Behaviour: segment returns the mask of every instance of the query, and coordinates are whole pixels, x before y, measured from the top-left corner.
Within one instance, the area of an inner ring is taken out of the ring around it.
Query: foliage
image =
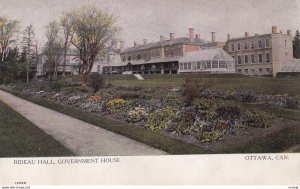
[[[97,95],[93,95],[95,96],[91,96],[89,97],[89,101],[97,102],[97,101],[101,100],[102,97]]]
[[[52,91],[59,92],[60,91],[62,87],[62,83],[58,81],[51,81],[49,84],[49,89]]]
[[[295,35],[293,39],[293,54],[294,58],[295,58],[299,59],[300,57],[300,37],[299,30],[297,30]]]
[[[113,111],[120,109],[125,106],[125,105],[127,101],[123,99],[111,99],[113,100],[109,100],[107,103],[107,106],[109,107],[107,107],[110,112]]]
[[[206,132],[206,131],[196,136],[196,139],[200,141],[201,142],[211,142],[217,140],[221,140],[221,136],[222,137],[224,133],[223,131],[216,130],[211,132]]]
[[[63,47],[63,41],[61,37],[59,36],[60,28],[59,24],[55,21],[51,21],[46,27],[46,33],[47,41],[44,49],[44,53],[46,56],[46,62],[48,70],[48,75],[50,79],[51,80],[56,77],[57,73],[57,65],[60,63],[62,55]]]
[[[94,93],[97,93],[95,92],[99,91],[100,88],[104,88],[105,86],[105,81],[103,77],[104,76],[99,75],[101,74],[95,73],[91,73],[88,78],[88,82],[91,87],[92,87]]]
[[[187,106],[191,105],[194,99],[200,96],[200,95],[204,90],[208,89],[211,85],[210,83],[202,81],[202,82],[198,80],[194,80],[189,78],[186,78],[185,81],[185,83],[182,88],[182,95],[184,98],[185,102]]]
[[[287,98],[286,101],[285,107],[291,109],[297,109],[299,106],[299,101],[297,99],[291,98]]]
[[[13,40],[13,36],[17,33],[18,29],[19,22],[16,20],[9,20],[5,17],[1,17],[0,15],[0,64],[7,60],[6,59],[9,52],[9,48],[11,44],[15,42],[15,40]]]
[[[169,131],[175,130],[176,134],[182,135],[186,135],[191,133],[192,129],[192,127],[196,119],[195,113],[190,111],[182,111],[184,112],[180,112],[173,120],[172,118],[172,123],[170,129],[169,127]]]
[[[85,6],[75,9],[74,9],[67,13],[70,20],[72,35],[71,43],[79,50],[80,54],[81,64],[79,72],[81,79],[82,86],[86,87],[87,81],[87,76],[91,71],[98,54],[103,55],[107,46],[114,36],[118,31],[118,28],[114,26],[116,22],[116,18],[112,15],[106,12],[101,10],[95,5],[91,5],[89,6]]]
[[[171,120],[176,114],[176,109],[171,107],[165,107],[165,108],[152,112],[148,115],[148,119],[146,123],[145,122],[145,126],[151,129],[152,130],[159,130],[167,128]]]
[[[147,115],[148,115],[145,109],[146,108],[139,107],[135,107],[134,110],[129,111],[128,115],[128,119],[126,119],[130,122],[134,122],[133,123],[141,121],[146,119]]]
[[[247,127],[262,128],[270,127],[271,126],[269,122],[272,116],[265,113],[252,110],[247,110],[244,115],[245,119],[243,120],[243,124],[247,126]]]
[[[216,109],[216,113],[219,114],[217,115],[225,119],[238,119],[240,117],[241,113],[240,109],[236,106],[228,106],[224,107],[225,106],[221,107],[220,107]]]

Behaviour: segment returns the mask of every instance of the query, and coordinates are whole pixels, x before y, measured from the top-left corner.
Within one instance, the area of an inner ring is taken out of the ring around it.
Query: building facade
[[[226,51],[235,59],[236,67],[236,73],[240,74],[251,75],[265,75],[276,76],[283,64],[293,59],[292,35],[290,30],[288,30],[286,35],[281,32],[277,32],[277,27],[272,25],[272,33],[260,35],[256,34],[254,36],[250,36],[248,32],[245,32],[245,36],[240,38],[230,39],[230,35],[228,35],[228,39],[225,46]]]
[[[227,53],[222,49],[220,48],[216,48],[212,49],[206,49],[198,51],[192,52],[187,53],[186,56],[182,57],[179,61],[179,68],[178,72],[181,73],[191,73],[195,72],[199,73],[215,73],[213,74],[222,73],[235,73],[235,60]]]
[[[212,42],[200,39],[198,34],[194,35],[194,29],[189,27],[189,32],[188,37],[182,37],[176,38],[174,33],[170,33],[168,40],[162,34],[159,41],[152,43],[148,43],[146,39],[143,40],[143,45],[140,45],[135,42],[133,47],[128,48],[124,49],[124,41],[121,41],[120,50],[120,56],[121,60],[119,64],[108,66],[103,67],[103,74],[116,73],[121,73],[128,72],[144,74],[174,74],[178,73],[179,65],[179,60],[187,54],[191,52],[198,51],[205,49],[214,48],[224,45],[224,43],[219,42],[215,40],[215,32],[212,32]]]

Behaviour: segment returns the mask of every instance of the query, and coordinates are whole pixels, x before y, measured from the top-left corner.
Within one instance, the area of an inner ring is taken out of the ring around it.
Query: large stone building
[[[277,27],[272,25],[272,33],[260,35],[256,34],[254,36],[250,36],[248,32],[245,32],[245,36],[238,38],[230,39],[229,33],[225,48],[228,53],[235,59],[236,65],[236,72],[240,74],[251,75],[270,75],[275,76],[282,66],[284,64],[294,58],[293,57],[292,36],[290,29],[285,35],[281,32],[277,32]]]
[[[179,66],[178,63],[180,59],[190,52],[199,51],[205,49],[215,48],[224,46],[224,43],[216,41],[215,32],[212,32],[212,42],[200,39],[199,35],[194,33],[194,29],[190,27],[188,37],[182,37],[176,38],[174,33],[170,33],[168,40],[164,36],[160,36],[160,41],[152,43],[148,43],[146,39],[143,40],[143,45],[140,45],[135,42],[133,47],[127,48],[125,49],[124,41],[121,41],[120,50],[120,55],[121,59],[120,63],[113,65],[103,67],[103,73],[122,73],[126,72],[146,74],[159,73],[159,74],[170,73],[178,73]]]

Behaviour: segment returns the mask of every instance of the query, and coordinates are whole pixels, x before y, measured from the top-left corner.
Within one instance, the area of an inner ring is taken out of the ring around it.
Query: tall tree
[[[26,81],[28,84],[30,74],[33,70],[34,68],[34,64],[32,64],[36,61],[36,57],[35,48],[36,47],[35,34],[32,25],[28,25],[23,32],[23,39],[22,41],[23,51],[25,58],[24,57],[25,62],[23,62],[26,75]]]
[[[45,46],[44,53],[46,55],[47,59],[48,71],[50,81],[51,80],[57,76],[57,65],[60,63],[62,55],[63,47],[63,41],[61,37],[59,36],[60,26],[56,21],[51,21],[46,27],[46,33],[47,41]]]
[[[70,14],[66,13],[64,13],[60,20],[60,24],[62,29],[63,39],[64,39],[63,46],[63,76],[65,76],[66,68],[66,61],[67,53],[71,44],[72,33],[71,30],[71,19]]]
[[[97,56],[103,54],[106,47],[109,43],[114,37],[119,30],[119,28],[115,26],[116,21],[116,17],[100,9],[96,6],[88,5],[83,7],[72,10],[68,13],[70,15],[71,27],[73,35],[71,42],[79,51],[79,55],[81,60],[80,71],[79,73],[81,77],[81,83],[83,87],[86,87],[88,74],[91,72],[94,62]]]
[[[13,40],[13,35],[17,32],[18,28],[18,21],[16,20],[8,20],[8,19],[4,17],[0,17],[0,64],[4,62],[8,54],[10,44],[11,44],[16,40]]]
[[[299,59],[300,57],[300,35],[298,30],[297,29],[295,36],[293,40],[293,54],[294,58],[295,58]]]

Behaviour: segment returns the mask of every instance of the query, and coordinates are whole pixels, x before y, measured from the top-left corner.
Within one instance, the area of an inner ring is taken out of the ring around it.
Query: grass
[[[258,77],[254,77],[238,75],[215,75],[193,74],[188,75],[180,74],[177,75],[143,75],[145,79],[144,81],[137,80],[133,75],[105,75],[105,77],[111,84],[116,85],[120,85],[132,87],[138,86],[141,87],[152,87],[175,88],[180,88],[184,83],[187,76],[191,78],[197,79],[201,82],[208,82],[212,84],[211,90],[215,90],[222,91],[227,90],[246,91],[250,91],[262,94],[271,94],[273,95],[281,93],[287,93],[290,95],[300,95],[300,78],[280,78]]]
[[[26,157],[65,156],[72,156],[75,154],[69,150],[39,128],[26,119],[21,115],[2,102],[0,100],[0,157]]]
[[[175,139],[164,136],[157,132],[153,131],[147,130],[143,128],[127,124],[128,123],[124,122],[113,120],[97,115],[87,112],[71,107],[65,106],[54,102],[39,98],[34,98],[28,95],[21,94],[1,87],[1,89],[14,95],[19,97],[30,101],[43,106],[57,111],[76,118],[89,123],[111,131],[128,137],[146,144],[151,146],[165,151],[171,154],[196,154],[211,153],[206,150],[191,144]]]

